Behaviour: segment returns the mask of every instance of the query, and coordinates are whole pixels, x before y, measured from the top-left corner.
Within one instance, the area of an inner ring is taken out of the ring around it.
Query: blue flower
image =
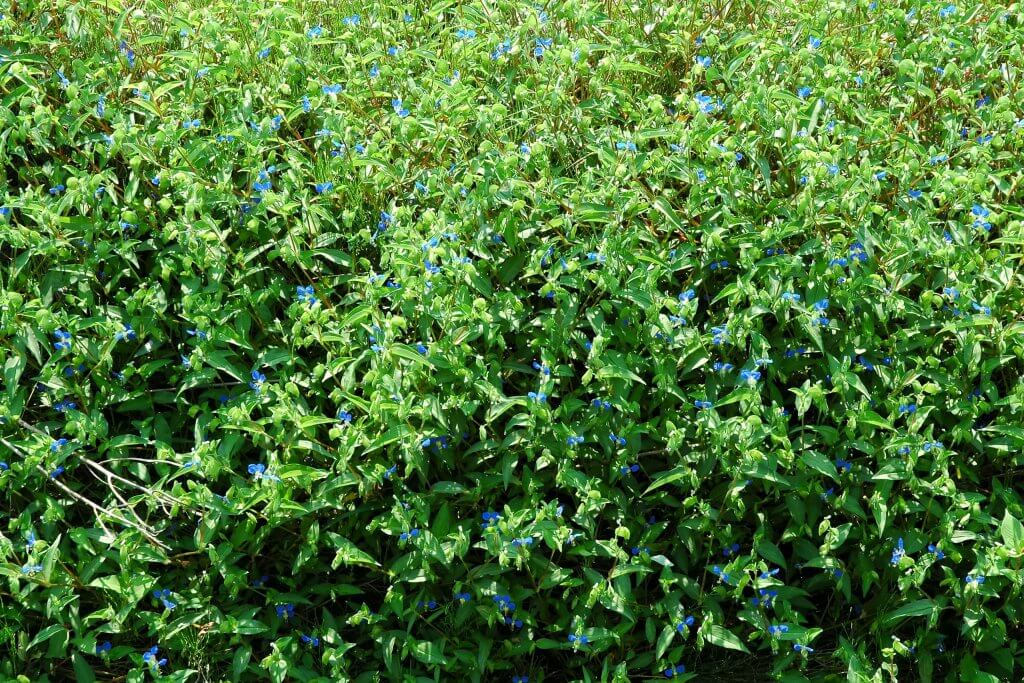
[[[902,404],[898,406],[898,410],[899,414],[904,414],[906,413],[913,414],[917,412],[917,405],[913,403],[908,404]]]
[[[269,56],[271,49],[270,47],[265,47],[258,52],[258,59],[264,59]]]
[[[334,186],[333,182],[327,181],[328,182],[319,183],[315,184],[314,188],[317,194],[323,194],[328,192],[332,190]]]
[[[97,655],[102,655],[110,652],[112,648],[112,644],[109,640],[103,642],[96,645],[95,651]]]
[[[294,617],[295,610],[294,605],[290,603],[277,605],[275,609],[277,617],[287,620]]]
[[[320,88],[324,94],[333,95],[337,95],[343,90],[343,86],[339,84],[330,84],[328,85],[324,85]]]
[[[492,61],[498,59],[512,50],[512,41],[509,39],[506,40],[498,44],[495,49],[491,52],[490,57]]]
[[[353,14],[353,15],[341,18],[341,22],[343,25],[354,26],[360,23],[360,14]]]
[[[167,664],[167,658],[158,658],[158,654],[159,649],[157,645],[155,645],[145,652],[142,657],[144,663],[148,664],[151,668],[158,669]]]
[[[298,302],[303,303],[307,303],[311,306],[315,305],[318,301],[314,294],[314,289],[312,285],[306,286],[296,286],[296,297]]]
[[[187,120],[183,121],[182,126],[185,130],[192,129],[198,129],[201,125],[201,120],[197,118],[198,119]]]
[[[390,225],[393,219],[393,217],[389,213],[385,211],[381,211],[380,217],[378,222],[377,229],[378,232],[382,232],[386,230]]]
[[[676,625],[677,632],[682,633],[687,629],[693,626],[695,619],[692,615],[690,616],[685,616],[681,622]]]
[[[582,434],[577,436],[569,436],[567,439],[567,444],[570,446],[575,446],[584,443],[585,438]]]
[[[945,554],[937,545],[933,544],[928,544],[928,551],[935,554],[937,560],[941,560],[945,558]]]
[[[319,638],[315,635],[311,636],[305,634],[301,634],[301,641],[312,646],[311,647],[315,648],[319,647],[320,642]]]
[[[400,117],[407,117],[409,114],[409,110],[403,107],[403,102],[402,98],[394,98],[392,101],[392,107],[396,114]]]
[[[892,566],[898,566],[900,562],[905,556],[904,542],[901,536],[897,542],[897,544],[892,551],[891,562]]]
[[[797,91],[798,96],[802,99],[805,99],[813,93],[812,88],[808,86],[801,86]]]
[[[511,683],[529,683],[529,677],[524,675],[522,676],[512,676]]]
[[[700,111],[707,114],[716,112],[723,109],[724,105],[721,99],[716,100],[710,96],[706,96],[702,91],[695,94],[695,98],[698,104]]]
[[[529,398],[539,403],[541,402],[545,402],[548,396],[543,392],[529,392],[528,395]]]
[[[784,624],[780,625],[777,624],[769,626],[768,633],[774,637],[779,637],[780,635],[789,631],[788,625]]]
[[[569,634],[568,638],[568,642],[577,644],[581,645],[585,645],[589,643],[588,636],[584,635]]]
[[[415,538],[419,537],[421,532],[418,528],[411,528],[408,532],[404,532],[400,534],[400,541],[406,541],[411,538]]]
[[[321,25],[316,25],[307,30],[306,34],[308,39],[312,40],[313,39],[318,38],[322,35],[323,29]]]
[[[810,49],[815,49],[819,48],[821,44],[821,39],[812,36],[808,38],[808,45]]]
[[[39,573],[43,571],[43,566],[38,564],[34,565],[30,564],[26,564],[21,567],[21,573],[25,575],[33,575]]]
[[[620,151],[626,151],[635,152],[637,149],[635,144],[631,141],[618,141],[616,144],[616,149]]]
[[[793,644],[793,651],[798,652],[813,653],[814,649],[804,645],[798,643]]]
[[[695,57],[695,62],[700,66],[705,69],[710,68],[713,59],[709,56],[703,56],[699,55]]]
[[[475,30],[461,28],[456,31],[456,38],[462,40],[468,40],[476,37],[476,33]]]
[[[280,481],[280,478],[266,471],[266,466],[259,463],[254,463],[247,466],[248,473],[252,475],[255,480],[259,480],[266,479],[274,481]]]
[[[910,199],[919,199],[922,195],[922,191],[915,189],[909,189],[907,194]]]
[[[549,38],[541,38],[539,37],[535,39],[535,47],[533,53],[534,57],[539,58],[543,57],[544,52],[546,48],[550,48],[552,46],[553,40]]]
[[[740,374],[740,378],[745,381],[748,382],[752,381],[756,382],[761,378],[761,374],[759,371],[743,370]]]
[[[672,678],[679,674],[685,673],[685,665],[679,664],[674,667],[670,667],[665,669],[663,673],[666,678]]]
[[[965,582],[968,584],[973,584],[977,586],[985,582],[986,578],[984,575],[979,575],[977,576],[968,574],[965,578]]]
[[[170,589],[157,589],[153,591],[153,596],[161,601],[164,607],[168,610],[172,610],[178,605],[170,600],[171,593]]]
[[[620,467],[620,473],[626,475],[624,474],[637,473],[640,469],[639,465],[635,463],[631,465],[625,465]]]
[[[70,341],[73,337],[69,332],[59,329],[54,332],[54,336],[58,341],[54,343],[55,350],[69,350],[71,347]]]
[[[256,391],[259,395],[266,380],[266,376],[258,371],[254,369],[251,373],[252,381],[249,382],[249,386]]]

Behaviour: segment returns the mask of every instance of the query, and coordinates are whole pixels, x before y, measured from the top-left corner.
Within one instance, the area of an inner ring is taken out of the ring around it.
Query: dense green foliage
[[[0,677],[27,680],[506,680],[1012,681],[1024,672],[1024,455],[1024,305],[1022,196],[1024,8],[1004,3],[813,1],[631,4],[588,0],[349,4],[19,0],[0,18],[0,502]]]

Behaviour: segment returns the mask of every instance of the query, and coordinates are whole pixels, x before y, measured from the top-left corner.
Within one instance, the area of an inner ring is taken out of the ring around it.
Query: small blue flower
[[[712,64],[712,58],[709,56],[703,56],[699,55],[695,57],[695,62],[704,69],[708,69]]]
[[[905,556],[904,542],[901,536],[897,542],[897,544],[892,551],[891,562],[892,566],[898,566],[900,562]]]
[[[163,666],[166,665],[168,660],[165,658],[158,658],[159,647],[155,645],[145,652],[142,658],[144,662],[154,669],[158,669]]]
[[[740,372],[740,377],[743,381],[748,382],[752,381],[754,382],[758,381],[761,377],[761,373],[758,371],[744,370]]]
[[[343,90],[343,86],[339,84],[330,84],[328,85],[324,85],[320,88],[324,94],[333,95],[337,95]]]
[[[302,633],[301,638],[302,642],[311,645],[311,647],[315,648],[319,647],[320,643],[319,639],[316,635],[310,636]]]
[[[913,189],[909,189],[907,194],[910,199],[916,199],[920,198],[923,194],[921,190]]]
[[[777,624],[769,626],[768,633],[774,637],[779,637],[780,635],[789,631],[788,625],[784,624],[780,625]]]
[[[965,578],[965,582],[968,584],[973,584],[977,586],[985,582],[986,578],[984,575],[979,575],[977,576],[968,574]]]
[[[306,286],[296,286],[296,300],[301,303],[306,303],[311,307],[319,301],[316,296],[312,285]]]
[[[290,603],[277,605],[275,609],[277,617],[287,620],[294,617],[295,612],[294,605]]]
[[[798,643],[793,644],[793,650],[796,652],[813,653],[814,649],[804,645]]]
[[[254,369],[251,373],[252,381],[249,382],[249,386],[256,391],[258,395],[261,391],[266,380],[266,376],[258,371]]]
[[[805,99],[811,95],[813,91],[811,87],[807,86],[801,86],[797,91],[798,96],[802,99]]]
[[[707,409],[711,409],[713,406],[712,402],[704,400],[694,400],[694,406],[699,409],[705,410]]]
[[[928,544],[928,551],[934,554],[937,560],[941,560],[946,557],[945,553],[935,544]]]
[[[307,30],[307,38],[311,40],[317,38],[321,37],[323,30],[322,25],[316,25]]]
[[[95,651],[97,655],[102,655],[110,652],[112,648],[112,644],[109,640],[103,642],[96,645]]]
[[[258,59],[264,59],[268,57],[270,53],[271,49],[270,47],[265,47],[258,52]]]
[[[54,333],[54,337],[58,340],[54,344],[55,350],[69,350],[71,347],[70,340],[72,339],[72,335],[66,331],[58,329]]]
[[[456,38],[460,40],[469,40],[476,37],[476,33],[475,30],[461,28],[456,31]]]
[[[818,49],[821,45],[821,39],[812,36],[808,38],[808,45],[810,49]]]

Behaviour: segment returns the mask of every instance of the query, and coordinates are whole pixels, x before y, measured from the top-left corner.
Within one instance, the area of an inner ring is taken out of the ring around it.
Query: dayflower
[[[897,544],[892,551],[891,564],[894,566],[898,566],[900,562],[905,556],[904,542],[901,536],[897,542]]]
[[[155,645],[145,652],[142,657],[143,661],[155,669],[158,669],[163,666],[166,665],[168,660],[165,658],[158,658],[158,646]]]

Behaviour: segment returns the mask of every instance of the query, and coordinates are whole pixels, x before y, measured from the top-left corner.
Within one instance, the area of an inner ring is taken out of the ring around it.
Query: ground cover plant
[[[545,2],[294,3],[18,0],[0,18],[0,569],[0,671],[4,680],[45,681],[631,681],[1014,681],[1024,666],[1022,211],[1024,8],[1015,2]]]

